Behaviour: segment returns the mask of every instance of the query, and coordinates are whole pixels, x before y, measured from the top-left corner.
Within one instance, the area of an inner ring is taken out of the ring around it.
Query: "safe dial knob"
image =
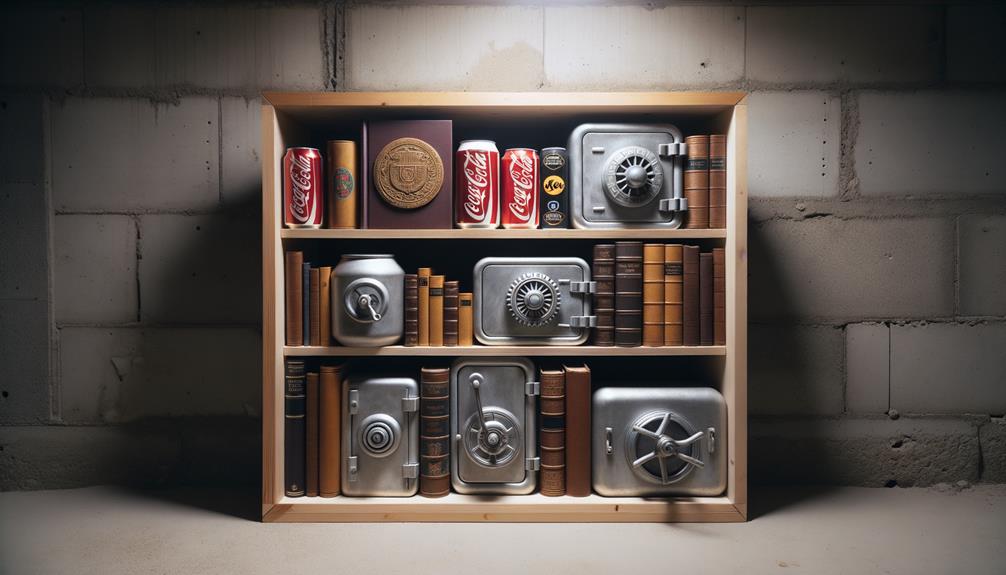
[[[507,291],[506,303],[512,317],[520,324],[533,327],[548,324],[556,315],[560,306],[560,293],[557,285],[548,275],[538,272],[529,272],[523,274],[511,283]]]
[[[630,146],[616,151],[609,159],[605,167],[604,187],[607,194],[618,204],[628,207],[638,207],[649,203],[660,193],[663,177],[663,171],[660,161],[651,151],[639,146]]]
[[[401,428],[395,419],[385,414],[374,414],[364,420],[361,425],[360,442],[364,451],[375,457],[382,457],[392,453],[397,449],[401,434]]]
[[[372,323],[380,321],[388,308],[389,292],[384,284],[371,278],[360,278],[350,283],[345,289],[344,304],[347,314],[353,319],[362,323]]]

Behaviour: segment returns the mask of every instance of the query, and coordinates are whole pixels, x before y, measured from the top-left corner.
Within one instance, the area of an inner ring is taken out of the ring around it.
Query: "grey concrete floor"
[[[570,574],[607,573],[746,573],[949,574],[1006,573],[1006,486],[976,486],[961,491],[925,489],[780,489],[752,491],[754,519],[746,524],[611,525],[449,524],[262,524],[253,519],[257,510],[256,492],[197,489],[140,492],[106,487],[66,490],[0,494],[0,574],[239,574],[346,573],[417,574],[433,572],[516,575],[526,573]]]

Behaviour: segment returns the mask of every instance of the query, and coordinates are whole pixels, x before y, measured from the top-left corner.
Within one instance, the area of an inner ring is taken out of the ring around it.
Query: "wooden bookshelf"
[[[628,93],[325,93],[265,93],[262,111],[263,229],[263,464],[262,520],[293,522],[461,521],[468,522],[716,522],[747,520],[747,254],[746,117],[745,94],[732,92]],[[449,495],[442,498],[285,497],[283,490],[283,366],[285,357],[415,357],[502,356],[540,357],[612,357],[603,361],[631,362],[633,357],[703,357],[718,380],[712,382],[727,402],[728,475],[726,492],[720,497],[611,498],[604,497],[484,496]],[[288,230],[282,228],[280,161],[287,146],[309,145],[320,137],[367,118],[451,118],[461,125],[474,126],[484,121],[488,130],[523,120],[555,135],[554,144],[564,142],[570,127],[584,121],[670,122],[690,133],[727,133],[727,230]],[[439,242],[458,238],[473,252],[502,240],[519,249],[531,249],[530,240],[572,241],[544,246],[584,245],[591,240],[695,241],[727,249],[727,338],[725,346],[678,347],[508,346],[422,347],[391,346],[383,348],[284,346],[283,255],[286,245],[313,246],[333,253],[371,243],[386,248],[404,240]]]

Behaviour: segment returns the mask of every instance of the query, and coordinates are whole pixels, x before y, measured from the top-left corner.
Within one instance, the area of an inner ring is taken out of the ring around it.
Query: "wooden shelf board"
[[[478,346],[437,347],[421,346],[410,347],[398,346],[389,346],[372,348],[329,346],[287,346],[283,347],[285,356],[489,356],[687,356],[726,356],[726,346],[684,346],[638,347],[552,346]]]
[[[727,232],[723,229],[622,229],[600,230],[573,229],[563,230],[515,229],[440,229],[418,230],[374,229],[283,229],[280,234],[283,239],[475,239],[514,240],[541,239],[716,239],[726,238]]]
[[[470,522],[489,521],[530,522],[630,522],[709,521],[720,522],[743,521],[745,517],[727,497],[689,498],[611,498],[594,495],[582,498],[566,497],[546,497],[540,494],[505,496],[480,496],[453,493],[441,498],[412,497],[404,498],[352,497],[340,496],[333,498],[307,497],[291,498],[285,497],[266,513],[266,521],[296,522],[331,521],[369,521],[374,522],[433,521]]]

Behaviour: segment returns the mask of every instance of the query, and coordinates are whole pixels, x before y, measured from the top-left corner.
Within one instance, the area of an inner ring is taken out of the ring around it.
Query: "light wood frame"
[[[745,94],[734,92],[604,93],[387,93],[265,93],[262,109],[263,231],[263,434],[262,519],[266,522],[477,521],[510,522],[735,522],[747,519],[747,129]],[[720,497],[639,498],[514,496],[486,497],[451,494],[442,498],[285,497],[283,490],[283,357],[302,356],[459,356],[466,355],[595,356],[693,355],[724,356],[720,389],[726,401],[728,414],[728,488]],[[328,115],[381,113],[391,109],[434,115],[477,115],[482,113],[523,115],[629,113],[667,115],[694,114],[719,117],[728,136],[727,175],[728,215],[725,230],[282,230],[280,161],[287,145],[299,145],[312,119]],[[403,239],[633,239],[666,240],[711,239],[726,247],[727,342],[725,346],[645,348],[545,347],[485,347],[433,348],[392,346],[378,349],[331,347],[284,347],[283,248],[284,240],[314,240]]]

